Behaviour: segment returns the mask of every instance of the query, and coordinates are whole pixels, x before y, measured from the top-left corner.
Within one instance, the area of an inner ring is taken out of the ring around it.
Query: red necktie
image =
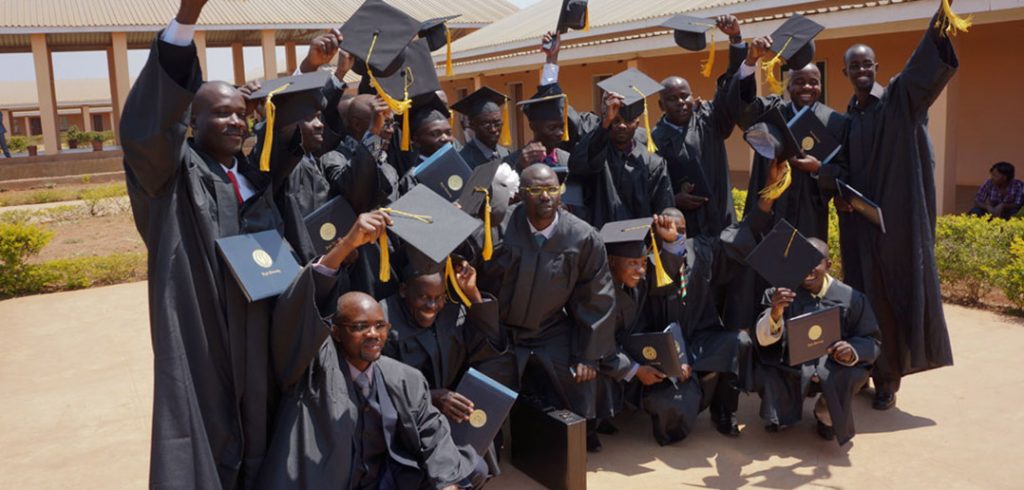
[[[227,177],[231,182],[237,199],[239,204],[244,204],[244,199],[243,199],[240,191],[240,187],[236,177],[232,171],[227,171]]]

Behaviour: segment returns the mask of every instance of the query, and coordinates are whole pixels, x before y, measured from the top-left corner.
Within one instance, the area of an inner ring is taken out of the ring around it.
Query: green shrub
[[[745,206],[747,195],[747,191],[735,188],[732,188],[732,196],[733,198],[737,221],[742,220],[745,210]]]
[[[44,281],[37,267],[27,262],[30,257],[39,253],[52,238],[52,233],[30,224],[0,223],[0,297],[7,297],[19,294],[29,294],[41,291]]]
[[[18,153],[25,152],[29,143],[28,139],[24,136],[11,136],[6,140],[9,150],[13,153]]]
[[[43,289],[50,292],[55,291],[70,290],[109,285],[144,279],[147,265],[145,253],[119,253],[106,256],[90,256],[51,260],[39,265],[39,274],[43,279]]]
[[[86,204],[91,215],[96,216],[100,213],[100,206],[102,202],[108,199],[121,197],[127,194],[126,186],[124,184],[116,183],[107,185],[93,187],[81,191],[79,196]]]
[[[1007,263],[1009,256],[1009,242],[1002,239],[1000,227],[984,218],[966,215],[950,215],[941,217],[937,220],[936,235],[936,262],[939,272],[940,283],[945,296],[952,300],[968,304],[976,304],[993,289],[995,282],[994,272]]]
[[[1024,238],[1015,235],[1010,246],[1010,252],[1011,258],[1006,266],[999,270],[996,274],[997,281],[1003,292],[1009,301],[1019,310],[1024,311]]]

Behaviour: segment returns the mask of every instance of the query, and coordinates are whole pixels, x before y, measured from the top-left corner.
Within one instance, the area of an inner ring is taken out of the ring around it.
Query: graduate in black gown
[[[895,405],[895,396],[903,376],[952,364],[953,360],[943,309],[935,258],[936,199],[932,149],[927,132],[928,109],[958,69],[958,60],[948,35],[935,25],[944,19],[941,9],[928,24],[921,42],[900,73],[884,89],[874,81],[879,65],[871,47],[859,44],[848,49],[844,58],[844,72],[853,84],[855,93],[847,109],[850,125],[848,140],[849,184],[881,207],[885,217],[887,234],[859,214],[840,212],[840,234],[844,281],[869,298],[879,323],[883,348],[872,375],[876,390],[875,409],[888,409]]]
[[[604,111],[600,126],[583,136],[570,158],[568,179],[579,183],[583,189],[583,201],[585,210],[575,212],[593,226],[599,228],[608,222],[649,216],[674,204],[674,197],[665,162],[660,156],[649,152],[647,146],[636,141],[635,135],[643,117],[647,117],[643,99],[638,102],[626,104],[621,93],[606,92],[604,99]]]
[[[651,417],[654,438],[659,444],[664,445],[683,440],[691,431],[701,406],[701,388],[688,363],[683,366],[686,375],[680,379],[670,379],[654,366],[642,365],[622,348],[629,336],[636,333],[661,332],[668,325],[660,314],[655,314],[648,299],[679,294],[679,277],[686,248],[685,234],[677,233],[673,217],[655,215],[652,224],[660,241],[659,249],[662,263],[666,272],[673,280],[658,288],[655,269],[648,264],[650,250],[644,239],[649,233],[637,241],[628,236],[606,238],[604,233],[616,234],[607,228],[617,223],[623,223],[620,234],[625,236],[632,227],[633,221],[609,223],[602,232],[609,258],[609,265],[615,286],[616,298],[615,325],[615,350],[601,360],[598,381],[597,415],[599,419],[612,417],[624,409],[623,404],[640,407]],[[598,433],[613,433],[617,430],[606,420],[601,420],[596,427]]]
[[[519,172],[536,163],[541,163],[557,169],[563,180],[570,153],[562,147],[568,133],[565,126],[566,116],[565,111],[569,109],[560,87],[556,84],[541,87],[529,100],[520,103],[534,138],[521,148],[503,159]]]
[[[801,420],[804,400],[815,390],[821,390],[813,411],[816,420],[816,429],[819,435],[828,440],[835,438],[841,447],[855,435],[852,407],[853,396],[866,384],[871,366],[879,354],[879,338],[878,325],[865,295],[827,274],[831,266],[827,243],[811,237],[809,241],[824,257],[795,292],[786,288],[770,288],[764,295],[765,308],[756,326],[755,367],[761,401],[760,413],[769,431],[776,432]],[[828,355],[796,366],[790,366],[787,345],[786,319],[830,308],[839,306],[841,339],[828,347]]]
[[[272,195],[273,185],[282,183],[292,169],[274,166],[269,173],[261,172],[240,153],[246,128],[244,96],[227,82],[203,82],[192,34],[203,3],[183,1],[175,19],[153,42],[148,60],[127,99],[120,126],[127,184],[136,226],[148,250],[149,303],[154,363],[154,394],[149,485],[164,488],[247,488],[252,486],[266,450],[271,405],[268,350],[271,299],[250,304],[215,249],[215,239],[265,230],[285,231]],[[195,139],[185,139],[190,126]],[[293,142],[280,141],[282,149]]]
[[[510,150],[500,143],[503,133],[507,135],[511,128],[504,127],[508,123],[503,116],[503,111],[508,111],[509,107],[504,107],[508,102],[507,96],[487,87],[483,87],[452,105],[451,110],[458,112],[469,118],[469,128],[473,133],[473,138],[466,142],[459,154],[471,169],[492,160],[502,160],[510,154]]]
[[[733,16],[727,15],[716,18],[716,27],[730,38],[729,66],[718,80],[718,88],[712,101],[698,102],[687,79],[672,75],[661,82],[663,88],[659,95],[659,106],[664,114],[651,132],[660,156],[665,159],[674,195],[674,206],[683,211],[686,218],[688,233],[693,236],[704,234],[714,236],[736,221],[725,141],[730,136],[735,125],[734,115],[725,100],[728,89],[727,84],[744,58],[747,48],[742,39],[738,20]]]
[[[536,164],[523,171],[520,192],[523,201],[511,210],[504,222],[501,246],[495,248],[493,258],[481,266],[481,286],[498,293],[501,324],[506,331],[511,346],[507,353],[478,365],[480,371],[514,390],[525,388],[536,392],[550,405],[560,409],[569,409],[585,418],[594,418],[594,384],[597,362],[611,347],[600,333],[613,328],[614,294],[605,251],[595,229],[560,207],[560,185],[554,172],[546,165]]]
[[[432,404],[427,381],[418,370],[382,355],[390,326],[378,302],[362,292],[348,292],[338,299],[335,312],[324,315],[338,270],[359,245],[373,242],[390,220],[381,211],[360,215],[351,231],[317,262],[306,266],[279,300],[275,309],[271,343],[274,376],[285,394],[277,414],[270,450],[259,476],[260,489],[341,487],[394,489],[478,487],[486,481],[486,471],[481,459],[468,447],[457,447],[451,439],[449,422]]]

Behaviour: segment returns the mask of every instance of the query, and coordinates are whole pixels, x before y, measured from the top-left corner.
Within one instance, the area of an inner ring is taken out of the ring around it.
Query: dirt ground
[[[41,253],[33,258],[32,262],[39,263],[54,259],[81,256],[91,256],[130,252],[145,252],[146,248],[135,226],[131,212],[96,217],[90,216],[68,221],[47,223],[42,226],[48,230],[54,232],[54,236]]]
[[[780,434],[767,434],[757,416],[757,396],[742,397],[739,415],[744,434],[733,441],[714,432],[704,413],[690,439],[661,448],[651,438],[649,422],[640,414],[619,422],[620,434],[604,437],[604,452],[589,456],[588,488],[592,489],[715,488],[762,487],[780,489],[803,488],[1021,488],[1018,467],[1024,430],[1024,371],[1006,367],[1020,364],[1018,352],[1024,341],[1024,319],[999,316],[990,312],[946,306],[957,366],[915,375],[905,381],[895,411],[871,411],[869,395],[858,396],[854,404],[858,435],[847,448],[818,439],[809,420]],[[146,282],[0,301],[0,451],[1,488],[65,489],[71,481],[76,488],[134,489],[146,487],[152,394],[152,362],[146,302]],[[504,474],[487,488],[502,490],[541,488],[534,482],[506,464]]]

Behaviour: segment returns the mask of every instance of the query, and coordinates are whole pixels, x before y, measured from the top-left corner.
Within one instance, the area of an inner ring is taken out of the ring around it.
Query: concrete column
[[[25,136],[33,136],[32,132],[31,117],[27,116],[26,116],[22,119],[24,119],[23,123],[25,128]]]
[[[3,126],[7,129],[8,133],[13,134],[13,121],[11,116],[11,112],[6,110],[0,110],[0,119],[2,119]]]
[[[87,106],[81,106],[81,112],[83,120],[83,131],[93,131],[92,121],[91,116],[90,108]]]
[[[44,146],[46,154],[53,155],[59,153],[60,147],[56,123],[57,111],[54,88],[52,61],[47,43],[45,34],[31,34],[30,36],[39,104]]]
[[[483,88],[484,85],[483,80],[483,76],[481,75],[477,75],[472,78],[473,84],[473,91],[479,90],[479,89]]]
[[[958,80],[955,76],[932,105],[929,110],[928,134],[932,144],[934,161],[935,159],[934,175],[936,194],[936,210],[939,215],[956,212],[956,137],[957,119],[956,94],[959,88]]]
[[[264,73],[264,78],[267,80],[277,79],[276,30],[265,29],[260,31]]]
[[[130,87],[127,39],[127,34],[123,32],[113,32],[111,36],[112,45],[108,53],[108,68],[110,75],[113,122],[113,129],[116,141],[120,144],[119,125],[121,115]]]
[[[242,43],[233,43],[231,46],[232,52],[234,84],[238,86],[244,85],[246,82],[243,49]]]
[[[297,59],[296,44],[293,42],[286,42],[285,45],[286,67],[289,74],[294,73],[297,68]]]
[[[207,61],[207,54],[206,50],[207,46],[206,41],[206,31],[198,30],[194,32],[193,38],[197,51],[197,55],[203,75],[203,79],[208,78]]]
[[[640,70],[639,65],[640,67],[640,59],[638,58],[632,58],[634,59],[627,60],[627,69],[635,69]]]

